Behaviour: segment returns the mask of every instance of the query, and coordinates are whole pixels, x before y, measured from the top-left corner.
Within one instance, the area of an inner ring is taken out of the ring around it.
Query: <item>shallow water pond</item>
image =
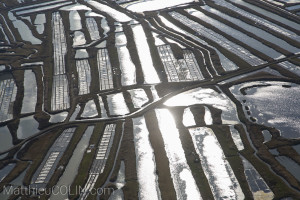
[[[25,139],[35,134],[39,131],[38,128],[39,125],[37,121],[35,120],[33,116],[28,116],[30,117],[21,118],[20,121],[19,126],[17,131],[17,135],[18,139]]]
[[[194,126],[196,125],[195,119],[193,113],[191,111],[190,107],[184,109],[183,118],[182,122],[185,127]]]
[[[11,133],[10,132],[8,128],[6,127],[8,126],[3,126],[5,127],[0,127],[0,152],[4,151],[12,147],[13,146]]]
[[[181,93],[172,97],[166,101],[165,101],[164,105],[172,107],[177,106],[189,106],[197,104],[204,104],[211,105],[214,107],[222,110],[221,119],[222,117],[222,123],[225,124],[235,124],[239,123],[239,120],[237,116],[236,106],[235,105],[225,94],[221,93],[217,93],[215,90],[206,88],[195,88],[197,89],[190,90],[186,92]]]
[[[133,104],[135,108],[140,108],[144,105],[149,102],[149,100],[147,95],[145,91],[143,90],[145,89],[138,88],[140,89],[136,89],[128,90],[129,94],[130,93]]]
[[[37,101],[37,87],[36,78],[34,72],[30,70],[25,70],[24,75],[24,95],[22,107],[22,113],[28,113],[35,112],[36,103]]]
[[[181,200],[185,199],[189,200],[202,199],[199,189],[193,177],[189,166],[186,159],[179,135],[179,131],[176,127],[175,121],[171,113],[168,109],[156,109],[155,111],[159,127],[165,146],[166,153],[169,161],[169,166],[171,174],[173,180],[174,188],[176,192],[177,199]]]
[[[130,112],[125,101],[124,97],[122,93],[118,93],[116,94],[112,94],[107,96],[107,99],[109,110],[110,115],[124,115],[129,113]]]
[[[94,100],[91,100],[87,102],[84,109],[83,114],[82,112],[81,117],[94,117],[98,115],[97,107],[96,106],[94,102]]]
[[[225,156],[223,151],[212,129],[205,127],[190,128],[189,131],[192,137],[195,149],[200,158],[203,169],[206,176],[215,199],[242,199],[245,197],[243,193],[231,167]]]
[[[145,199],[149,198],[155,200],[161,199],[157,180],[158,178],[156,172],[156,165],[155,163],[154,152],[149,139],[149,134],[144,117],[140,117],[136,118],[133,118],[133,127],[134,131],[133,131],[135,147],[136,157],[137,173],[139,185],[139,196],[141,199]]]
[[[244,104],[250,108],[251,116],[255,118],[259,124],[263,124],[268,126],[277,128],[279,130],[282,137],[291,138],[300,138],[300,128],[299,117],[300,107],[299,103],[300,93],[300,86],[296,84],[293,84],[286,82],[264,81],[266,82],[255,82],[245,83],[237,85],[231,87],[230,90],[239,101],[246,100]],[[243,89],[245,92],[245,96],[239,91]],[[249,117],[246,113],[248,111],[244,110],[245,114]]]

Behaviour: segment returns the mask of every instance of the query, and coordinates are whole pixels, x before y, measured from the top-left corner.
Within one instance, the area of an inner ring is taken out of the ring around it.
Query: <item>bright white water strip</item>
[[[245,197],[236,178],[230,165],[226,158],[218,141],[211,128],[203,127],[198,127],[189,129],[196,151],[200,158],[203,169],[215,199],[226,199],[230,200],[234,199],[238,200],[246,198]]]
[[[82,112],[81,117],[94,117],[98,115],[97,107],[96,106],[94,102],[94,100],[90,100],[86,103],[83,113]]]
[[[132,102],[135,108],[140,108],[144,105],[149,102],[148,96],[147,95],[145,91],[144,90],[144,89],[139,88],[137,89],[128,90],[128,92],[129,92],[131,96]]]
[[[186,108],[184,110],[183,116],[183,120],[182,122],[185,127],[193,126],[197,125],[196,124],[193,113],[191,112],[190,107]]]
[[[28,113],[35,112],[35,110],[37,99],[37,85],[35,75],[33,71],[29,70],[25,70],[24,75],[24,96],[23,100],[22,109],[21,113]]]
[[[243,47],[229,40],[222,35],[218,33],[217,33],[210,29],[196,22],[177,12],[172,11],[174,12],[169,12],[169,15],[183,24],[187,25],[190,28],[198,34],[212,41],[213,41],[222,47],[230,51],[238,56],[247,62],[252,66],[259,65],[266,63],[266,62],[256,56],[253,55],[253,54]]]
[[[165,109],[154,109],[157,117],[159,127],[165,146],[166,153],[169,160],[170,171],[176,193],[177,199],[180,200],[186,199],[184,200],[201,200],[202,198],[196,183],[193,177],[189,166],[186,160],[184,151],[182,147],[181,141],[179,137],[179,132],[177,128],[173,117],[169,110]]]
[[[36,29],[39,34],[43,34],[44,30],[44,26],[46,22],[46,17],[44,13],[42,14],[37,14],[35,19],[34,24],[36,27]]]
[[[78,49],[76,50],[75,59],[85,59],[89,58],[88,51],[87,53],[86,49]]]
[[[208,107],[204,106],[205,108],[204,120],[206,125],[212,125],[213,123],[213,121],[211,113]]]
[[[86,17],[97,17],[106,18],[104,16],[97,13],[91,11],[87,11],[85,14]]]
[[[284,68],[292,72],[293,73],[298,75],[299,77],[300,75],[300,67],[288,61],[285,61],[278,64],[279,65]]]
[[[161,45],[165,45],[165,43],[160,39],[160,35],[156,34],[158,33],[152,32],[153,37],[155,41],[155,45],[157,46]]]
[[[233,140],[238,150],[240,151],[244,149],[244,146],[239,133],[238,130],[235,129],[233,125],[231,125],[230,128],[230,132]]]
[[[148,84],[160,83],[160,81],[156,71],[153,64],[151,55],[146,36],[142,27],[139,23],[138,25],[131,25],[132,30],[134,39],[140,60],[142,69],[144,76],[144,81],[147,85]]]
[[[78,46],[86,44],[86,41],[84,33],[80,31],[75,31],[74,34],[73,43],[73,47],[76,46]]]
[[[144,200],[161,200],[160,191],[158,185],[158,178],[156,172],[156,166],[155,161],[154,152],[149,139],[149,133],[146,125],[145,118],[143,117],[133,118],[133,129],[136,157],[137,173],[139,185],[139,199]]]
[[[136,69],[134,64],[131,59],[128,49],[126,46],[127,44],[127,40],[125,35],[124,32],[119,32],[115,34],[115,45],[117,49],[120,66],[121,72],[122,72],[121,76],[121,80],[122,86],[125,86],[132,85],[136,84]]]
[[[128,22],[132,19],[125,14],[110,7],[104,4],[102,4],[96,1],[89,0],[85,0],[86,2],[100,11],[105,12],[117,21],[122,22]]]
[[[127,9],[134,12],[141,12],[157,10],[164,9],[169,7],[173,7],[177,6],[181,4],[185,4],[187,3],[194,2],[194,0],[166,0],[162,1],[158,0],[152,0],[150,1],[145,0],[141,1],[134,1],[133,3],[129,3],[129,5],[125,8]]]
[[[107,118],[108,116],[107,117],[107,112],[104,106],[104,104],[101,96],[98,96],[99,104],[100,104],[101,114],[102,119],[103,118]]]
[[[158,100],[160,98],[154,85],[153,84],[150,88],[153,98],[154,101]]]
[[[235,104],[224,94],[223,93],[219,93],[214,90],[206,88],[195,88],[197,89],[190,90],[179,94],[172,97],[166,101],[165,101],[164,105],[173,107],[174,106],[189,106],[197,104],[204,104],[211,105],[216,108],[222,110],[221,119],[222,117],[222,123],[225,124],[236,124],[240,122],[237,115],[237,112]]]
[[[105,31],[103,32],[104,36],[108,37],[106,36],[109,36],[107,34],[110,30],[110,28],[106,19],[107,18],[102,18],[101,21],[101,28]]]
[[[69,13],[70,29],[71,31],[80,30],[82,29],[81,18],[77,10],[73,10]]]
[[[110,115],[124,115],[129,113],[130,112],[128,108],[124,98],[123,93],[115,93],[117,94],[112,94],[107,96],[107,99],[109,110]]]
[[[116,22],[114,23],[115,27],[115,32],[122,32],[123,30],[122,24],[120,22]]]
[[[92,9],[84,5],[77,3],[76,4],[72,4],[72,5],[65,6],[59,9],[59,10],[68,11],[76,10],[76,11],[80,10],[84,10],[91,11]]]

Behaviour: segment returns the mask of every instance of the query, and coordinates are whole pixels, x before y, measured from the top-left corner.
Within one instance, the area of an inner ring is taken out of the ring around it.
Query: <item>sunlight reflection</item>
[[[187,199],[192,199],[190,200],[198,199],[198,200],[202,199],[201,195],[194,179],[191,173],[191,171],[186,159],[184,151],[182,147],[181,141],[179,137],[179,132],[177,128],[173,117],[171,113],[168,109],[157,109],[155,110],[158,122],[159,127],[165,146],[165,148],[169,162],[170,171],[177,197],[178,200]]]
[[[223,124],[235,124],[239,123],[239,120],[237,116],[237,112],[235,104],[224,94],[223,93],[219,93],[212,89],[208,88],[198,88],[182,93],[181,93],[165,101],[164,105],[172,107],[177,106],[189,106],[197,104],[205,104],[210,105],[223,111],[221,115]]]
[[[203,169],[206,176],[208,180],[215,199],[244,199],[244,195],[237,180],[229,163],[226,158],[222,149],[212,129],[206,127],[190,128],[189,130],[190,134],[191,134],[196,151],[200,158]]]
[[[187,108],[185,108],[184,111],[183,115],[183,119],[182,123],[183,123],[185,127],[193,126],[197,125],[196,124],[193,113],[191,111],[189,107]]]

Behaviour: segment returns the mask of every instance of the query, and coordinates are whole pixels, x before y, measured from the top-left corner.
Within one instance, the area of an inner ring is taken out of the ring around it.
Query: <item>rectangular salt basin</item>
[[[24,96],[23,100],[22,109],[21,113],[28,113],[35,112],[35,110],[37,99],[37,87],[36,78],[34,72],[30,70],[25,70],[24,75]]]
[[[198,127],[196,128],[190,128],[189,131],[192,137],[193,143],[197,153],[199,155],[204,172],[207,178],[214,197],[217,199],[244,199],[245,197],[243,193],[231,167],[225,156],[221,147],[212,129],[205,127]]]
[[[174,186],[176,193],[177,199],[182,200],[184,199],[189,200],[202,199],[200,192],[192,174],[189,166],[186,159],[179,135],[179,131],[176,127],[175,121],[171,113],[168,109],[155,109],[156,116],[157,118],[158,124],[165,146],[166,153],[169,161],[169,166]]]
[[[124,98],[123,93],[119,93],[115,94],[112,94],[107,96],[107,98],[109,110],[110,115],[125,115],[129,113],[130,112],[128,108]]]
[[[205,41],[200,39],[194,35],[187,32],[182,29],[181,29],[169,21],[165,18],[161,16],[159,16],[160,20],[162,21],[164,25],[175,30],[180,33],[190,37],[197,41],[198,42],[207,46],[215,50],[219,57],[221,64],[225,71],[232,71],[238,69],[238,66],[222,54],[219,50],[214,47],[210,45],[206,42]],[[209,51],[207,51],[209,55],[210,55]],[[211,63],[213,62],[210,59]]]
[[[251,47],[272,58],[277,58],[282,55],[282,54],[267,46],[263,44],[259,41],[250,37],[244,33],[241,32],[221,22],[210,17],[209,17],[200,11],[193,9],[186,9],[187,12],[193,16],[194,16],[205,22],[210,24],[224,33],[229,35]]]
[[[291,53],[296,53],[300,51],[300,49],[293,46],[289,44],[283,40],[261,29],[254,26],[248,24],[237,18],[232,17],[223,13],[220,11],[210,7],[206,5],[207,6],[202,6],[201,8],[209,12],[217,15],[233,23],[241,28],[254,34],[257,36],[262,38],[274,44],[276,44],[281,47],[288,51],[293,52]]]
[[[125,14],[104,4],[100,3],[96,1],[88,0],[87,3],[94,7],[98,10],[104,12],[105,12],[117,21],[120,22],[128,22],[132,19]]]
[[[147,95],[145,91],[143,90],[145,89],[138,88],[140,89],[136,89],[128,90],[128,92],[129,92],[131,96],[132,102],[135,108],[140,108],[144,105],[149,102],[148,96]]]
[[[136,46],[141,63],[142,70],[144,75],[144,82],[147,84],[151,84],[160,83],[160,80],[154,67],[149,47],[147,41],[147,39],[142,26],[139,24],[137,25],[131,25],[132,31],[133,31],[133,35]]]
[[[79,11],[73,10],[69,13],[70,29],[72,31],[80,30],[82,29],[81,18],[78,12]]]
[[[217,0],[219,1],[214,1],[216,4],[234,11],[243,16],[255,22],[256,23],[266,27],[274,31],[284,35],[287,37],[289,37],[297,41],[299,40],[299,36],[291,31],[284,28],[280,26],[265,19],[250,13],[242,9],[241,9],[226,1],[221,1]]]
[[[136,84],[136,69],[134,64],[132,61],[128,48],[126,47],[127,43],[127,40],[125,35],[124,32],[119,32],[115,34],[116,45],[115,43],[117,49],[120,66],[121,72],[121,82],[122,86],[125,86],[132,85]]]
[[[183,118],[182,122],[185,127],[193,126],[197,125],[196,124],[193,113],[191,111],[190,107],[184,109]]]
[[[52,200],[59,200],[65,198],[69,197],[65,194],[59,193],[58,188],[61,188],[67,185],[71,185],[74,180],[76,175],[78,172],[79,166],[81,162],[84,155],[85,151],[88,146],[90,139],[94,129],[94,126],[89,126],[86,130],[81,139],[77,145],[69,162],[63,174],[60,178],[53,192],[54,193],[59,195],[54,195],[52,194],[50,198]]]
[[[149,133],[146,124],[145,117],[139,117],[137,118],[133,118],[133,131],[135,147],[136,157],[137,172],[139,185],[139,195],[140,199],[144,199],[159,200],[161,199],[158,184],[158,178],[156,172],[156,167],[153,149],[149,140]]]

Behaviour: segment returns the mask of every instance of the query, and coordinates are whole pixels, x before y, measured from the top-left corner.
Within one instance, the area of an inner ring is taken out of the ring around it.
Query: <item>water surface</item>
[[[267,81],[257,82],[244,83],[231,87],[230,90],[240,101],[246,100],[245,104],[250,108],[251,116],[257,120],[257,123],[266,125],[270,127],[274,127],[279,130],[282,137],[291,138],[300,138],[300,130],[299,115],[300,107],[298,99],[300,98],[300,89],[299,85],[286,82]],[[246,95],[241,94],[240,90],[244,88],[249,88],[245,90]],[[246,116],[251,117],[246,114],[247,110],[244,110]]]
[[[176,193],[177,199],[181,200],[185,199],[186,200],[193,200],[198,199],[198,200],[202,199],[200,192],[196,183],[193,177],[189,166],[186,159],[179,135],[179,131],[176,127],[175,121],[171,113],[168,109],[155,109],[155,111],[158,122],[159,127],[165,146],[166,153],[169,161],[169,165],[171,176],[173,181],[174,187]]]
[[[225,156],[223,151],[212,129],[204,127],[198,127],[189,129],[190,134],[191,134],[196,151],[200,158],[203,169],[215,199],[244,199],[244,195],[237,180],[231,167]]]
[[[144,105],[149,102],[148,96],[147,95],[145,91],[144,90],[144,89],[139,88],[137,89],[128,90],[128,92],[129,92],[131,96],[132,102],[135,108],[140,108]]]
[[[149,46],[148,45],[146,36],[142,27],[139,23],[138,25],[131,25],[132,30],[134,39],[140,60],[142,69],[144,76],[144,82],[147,84],[151,84],[160,83],[160,80],[154,66],[151,55]]]
[[[149,134],[144,117],[140,117],[136,118],[133,118],[133,129],[136,157],[137,172],[139,187],[139,199],[150,199],[157,200],[161,199],[160,195],[160,191],[158,185],[158,178],[156,172],[156,165],[155,161],[154,152],[149,139]]]
[[[7,150],[13,146],[11,133],[10,132],[7,126],[3,126],[5,127],[0,127],[0,152],[2,152],[6,150]]]
[[[19,126],[17,131],[17,135],[18,139],[25,139],[35,134],[39,131],[38,128],[39,124],[38,123],[34,118],[33,116],[29,116],[27,117],[21,118],[20,121]]]
[[[58,188],[64,188],[64,186],[68,186],[72,184],[75,178],[78,173],[79,166],[81,162],[86,149],[87,148],[92,134],[94,129],[94,126],[89,126],[86,130],[76,147],[71,158],[70,159],[68,164],[63,174],[56,185],[54,192],[49,199],[54,200],[68,199],[68,191],[63,191],[66,192],[65,194],[58,191]],[[58,192],[58,195],[53,195],[57,194]]]
[[[35,112],[35,110],[37,99],[37,87],[36,78],[34,72],[30,70],[25,70],[24,73],[24,95],[21,113],[28,113]]]
[[[107,96],[107,99],[109,110],[110,115],[124,115],[129,113],[130,112],[128,108],[124,98],[123,93],[119,93],[115,94],[112,94]]]

